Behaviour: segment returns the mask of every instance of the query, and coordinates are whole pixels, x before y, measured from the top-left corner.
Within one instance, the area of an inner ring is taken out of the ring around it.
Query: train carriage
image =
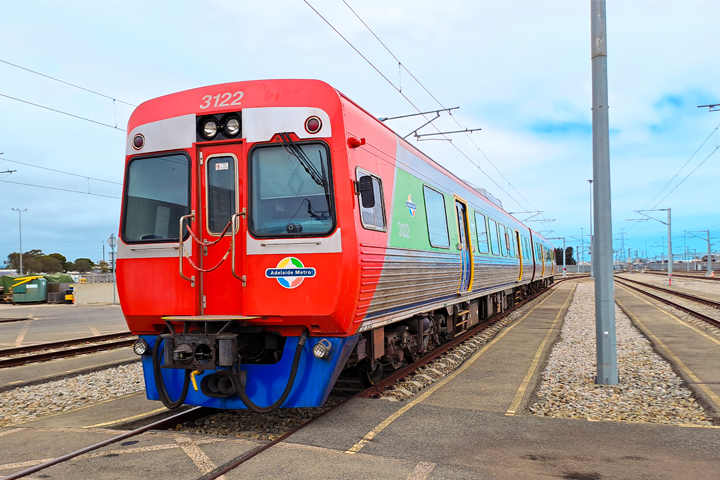
[[[555,268],[551,244],[506,213],[492,196],[445,170],[331,86],[316,80],[271,80],[231,83],[185,91],[145,102],[135,110],[128,124],[125,180],[118,252],[118,285],[123,311],[131,331],[141,336],[134,349],[142,356],[148,398],[159,399],[170,408],[185,404],[267,411],[280,407],[322,406],[341,370],[354,367],[367,385],[377,381],[384,368],[394,368],[552,282]]]

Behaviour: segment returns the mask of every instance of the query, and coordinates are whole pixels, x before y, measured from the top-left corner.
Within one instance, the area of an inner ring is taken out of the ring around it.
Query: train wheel
[[[372,371],[370,362],[366,362],[361,365],[358,365],[358,370],[359,378],[362,384],[365,388],[369,388],[376,384],[381,380],[383,373],[383,366],[376,362],[372,362],[376,364],[376,369]]]

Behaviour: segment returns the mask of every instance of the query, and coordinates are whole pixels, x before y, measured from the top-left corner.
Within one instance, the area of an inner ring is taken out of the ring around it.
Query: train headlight
[[[216,119],[211,118],[204,121],[201,128],[202,134],[207,140],[211,140],[216,136],[218,132],[219,126]]]
[[[313,354],[316,358],[320,359],[324,359],[329,357],[331,348],[330,342],[326,339],[321,339],[313,348]]]
[[[237,116],[233,116],[228,118],[225,122],[224,127],[224,132],[227,137],[233,137],[237,136],[240,132],[240,120]]]
[[[134,353],[138,355],[148,355],[150,351],[150,348],[148,344],[144,339],[140,338],[134,343],[133,348]]]

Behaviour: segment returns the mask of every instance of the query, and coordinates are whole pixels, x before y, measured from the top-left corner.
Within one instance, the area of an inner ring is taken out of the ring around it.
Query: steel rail
[[[668,289],[655,285],[648,284],[634,280],[626,279],[628,278],[621,277],[622,281],[628,282],[640,285],[656,290],[672,295],[673,295],[698,303],[720,310],[720,302],[719,302],[689,294]]]
[[[26,317],[22,317],[18,318],[0,318],[0,323],[5,323],[22,321],[31,320],[30,318]]]
[[[720,281],[720,277],[708,277],[704,276],[704,273],[694,274],[678,274],[673,271],[673,277],[694,278],[692,279],[701,280]],[[667,277],[666,273],[650,271],[645,271],[644,274],[659,275],[663,275],[661,276]]]
[[[11,358],[0,358],[0,368],[4,368],[32,363],[102,351],[119,348],[132,345],[136,340],[136,338],[124,339],[133,335],[129,332],[114,334],[58,342],[54,342],[2,350],[0,350],[0,357],[11,357]],[[12,355],[20,355],[33,352],[42,352],[38,354],[12,357]],[[77,346],[89,343],[95,343],[97,342],[109,342],[93,345]],[[45,350],[53,350],[44,353]]]
[[[205,407],[195,407],[193,408],[164,419],[154,422],[139,428],[119,435],[61,456],[48,461],[6,476],[1,480],[13,480],[18,479],[52,466],[66,461],[89,452],[117,442],[137,435],[151,429],[161,429],[172,423],[176,423],[191,416],[197,417],[197,412]]]
[[[634,286],[616,278],[615,281],[620,284],[626,287],[639,292],[649,297],[673,307],[710,324],[717,327],[720,327],[720,321],[714,319],[695,311],[658,296]]]

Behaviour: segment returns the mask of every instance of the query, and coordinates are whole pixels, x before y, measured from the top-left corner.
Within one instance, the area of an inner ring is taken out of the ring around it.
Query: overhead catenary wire
[[[16,101],[34,106],[66,115],[72,117],[93,123],[124,132],[127,131],[112,125],[103,123],[95,120],[90,119],[52,108],[42,105],[34,103],[14,97],[0,93],[0,97],[11,99]]]
[[[643,206],[640,210],[646,209],[678,176],[682,171],[714,134],[716,134],[720,128],[720,122],[710,133],[695,151],[666,184],[658,192],[654,197]],[[677,184],[660,200],[651,208],[656,209],[660,204],[682,184],[720,148],[717,142],[715,147],[709,155],[701,162],[682,180]],[[627,228],[626,232],[630,231],[633,227],[639,223],[636,221]]]
[[[81,90],[103,97],[125,104],[129,106],[136,107],[137,105],[121,100],[115,98],[111,96],[97,92],[92,90],[69,82],[47,75],[7,61],[0,59],[0,62],[32,73],[55,81],[63,84],[68,85]]]
[[[388,83],[418,112],[422,114],[422,111],[385,75],[356,47],[328,20],[306,0],[303,0],[308,6],[359,55]],[[512,200],[522,207],[527,209],[528,207],[522,204],[510,194],[490,176],[466,154],[451,142],[452,146],[475,167],[481,172],[506,195]],[[432,125],[435,129],[439,131],[436,126]],[[450,139],[445,136],[446,141]],[[423,115],[426,120],[429,118]]]
[[[343,2],[357,18],[386,50],[398,63],[399,68],[404,69],[415,81],[434,101],[444,109],[446,109],[445,105],[434,95],[428,89],[400,60],[385,44],[378,36],[350,5],[344,0]],[[465,133],[466,136],[478,151],[507,183],[524,200],[534,209],[536,209],[528,199],[511,183],[477,144],[468,133]],[[461,129],[465,130],[467,128],[459,122],[456,117],[450,114],[453,120]],[[459,150],[459,148],[453,144],[454,147]]]
[[[5,161],[13,163],[31,167],[45,170],[68,175],[74,176],[91,180],[103,182],[118,185],[122,185],[122,183],[78,174],[55,169],[32,164],[15,160],[12,160],[4,157],[0,157],[0,161]]]
[[[33,187],[40,188],[76,193],[95,196],[116,199],[120,200],[120,197],[113,196],[94,193],[75,190],[66,189],[62,188],[39,185],[31,184],[27,183],[17,182],[6,180],[0,180],[0,182],[13,184]]]

